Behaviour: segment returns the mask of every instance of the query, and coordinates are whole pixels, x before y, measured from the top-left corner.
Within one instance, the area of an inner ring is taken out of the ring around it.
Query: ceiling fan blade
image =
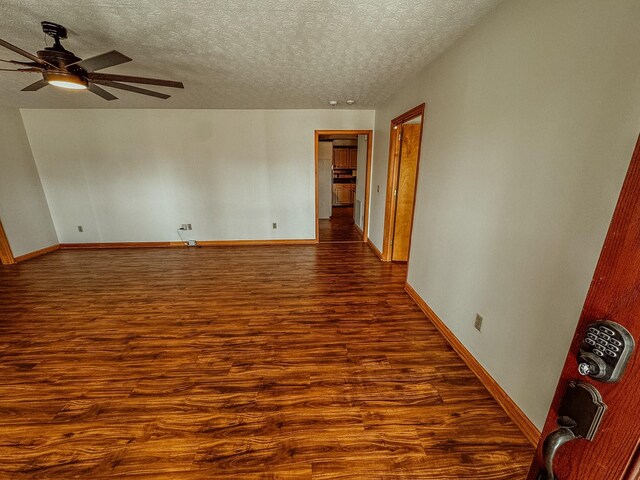
[[[45,68],[41,65],[37,63],[33,62],[23,62],[14,60],[10,60],[0,59],[0,62],[9,63],[16,65],[26,66],[32,68],[37,68],[42,69]]]
[[[47,81],[43,79],[40,80],[22,89],[22,91],[36,91],[48,85]]]
[[[78,62],[67,65],[67,66],[76,65],[81,67],[88,72],[93,72],[102,69],[132,61],[132,59],[121,53],[114,50],[99,55],[82,60]]]
[[[88,90],[97,95],[108,101],[115,100],[118,98],[105,90],[90,82],[88,84]]]
[[[182,82],[142,77],[123,75],[95,73],[88,73],[87,78],[91,81],[97,81],[101,80],[121,82],[144,84],[162,86],[174,88],[184,88]]]
[[[1,39],[0,40],[0,45],[21,55],[37,63],[45,66],[50,67],[56,68],[55,66],[38,57],[7,42]]]
[[[39,68],[18,68],[14,69],[0,69],[0,71],[8,71],[26,73],[42,73],[42,70]]]
[[[145,89],[138,87],[121,83],[104,80],[97,80],[94,82],[104,86],[125,90],[132,92],[164,99],[170,98],[170,95]]]

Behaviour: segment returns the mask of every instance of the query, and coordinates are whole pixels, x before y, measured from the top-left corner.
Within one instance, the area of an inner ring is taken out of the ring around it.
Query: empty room
[[[4,0],[0,6],[0,479],[468,480],[640,480],[640,3],[636,0],[250,0],[154,1]]]

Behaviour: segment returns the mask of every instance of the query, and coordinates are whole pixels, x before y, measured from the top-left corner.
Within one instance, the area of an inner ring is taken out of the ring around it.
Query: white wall
[[[425,71],[400,88],[398,94],[376,113],[376,151],[374,156],[370,236],[375,245],[381,248],[390,119],[419,104],[427,101],[427,105],[408,281],[539,428],[543,424],[640,128],[640,3],[636,0],[538,0],[516,0],[503,3]],[[482,334],[472,328],[476,311],[485,316]]]
[[[362,230],[363,228],[365,203],[364,199],[365,195],[366,169],[367,153],[367,135],[358,135],[357,152],[357,172],[356,185],[355,200],[361,202],[361,208],[359,214],[359,218],[356,218],[356,209],[354,203],[354,223]]]
[[[373,126],[373,112],[360,110],[21,110],[60,242],[177,241],[176,228],[183,223],[191,223],[194,230],[184,237],[199,240],[276,239],[309,239],[315,236],[315,184],[314,129],[367,129]],[[77,225],[84,226],[84,233],[78,233]],[[278,230],[272,230],[272,222],[277,222]]]
[[[332,162],[333,146],[332,142],[324,141],[318,143],[318,179],[319,209],[319,219],[329,219],[332,214]]]
[[[58,243],[45,197],[19,111],[15,109],[0,108],[0,217],[14,256],[20,256]]]

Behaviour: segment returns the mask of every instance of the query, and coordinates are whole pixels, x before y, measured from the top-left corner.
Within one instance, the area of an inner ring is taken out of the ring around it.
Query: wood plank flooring
[[[319,219],[319,243],[332,243],[363,242],[362,237],[354,225],[353,214],[353,207],[341,206],[332,208],[332,215],[331,219]]]
[[[436,479],[515,480],[524,478],[533,452],[523,436],[403,290],[405,265],[381,263],[363,243],[308,246],[238,247],[58,251],[13,267],[0,268],[0,479],[302,479]]]

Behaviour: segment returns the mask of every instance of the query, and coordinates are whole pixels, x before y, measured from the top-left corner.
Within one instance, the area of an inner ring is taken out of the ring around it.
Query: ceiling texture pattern
[[[178,80],[185,84],[185,91],[152,87],[170,94],[173,98],[162,100],[114,90],[119,100],[108,102],[85,91],[65,91],[50,86],[36,92],[20,92],[21,88],[39,79],[38,73],[0,72],[0,106],[29,108],[328,108],[328,100],[340,101],[339,108],[374,108],[391,95],[395,87],[423,68],[503,0],[70,0],[4,0],[0,5],[0,37],[32,53],[46,46],[39,21],[46,20],[66,25],[70,36],[62,44],[82,59],[114,49],[133,58],[133,62],[100,71]],[[12,52],[0,47],[0,59],[22,59]],[[356,100],[356,106],[346,107],[344,102],[348,99]]]

